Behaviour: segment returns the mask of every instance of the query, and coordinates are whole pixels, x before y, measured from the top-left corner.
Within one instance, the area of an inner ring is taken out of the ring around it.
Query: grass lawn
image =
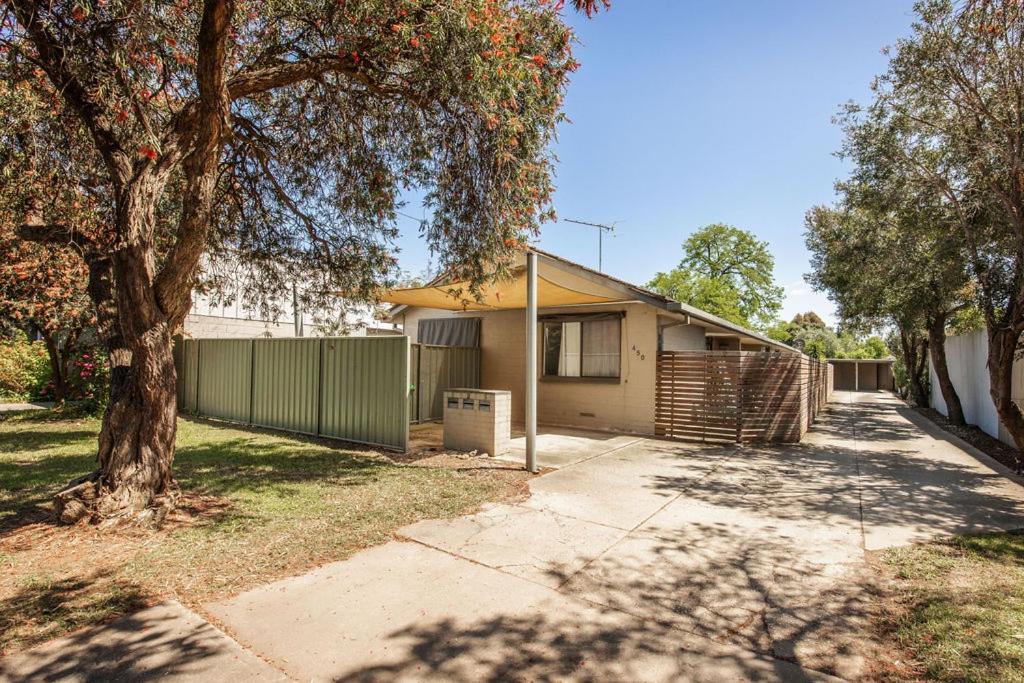
[[[49,514],[49,497],[66,482],[93,469],[98,421],[48,413],[0,417],[0,653],[11,652],[171,597],[191,606],[348,556],[360,549],[389,540],[397,528],[420,519],[455,516],[475,509],[484,502],[523,495],[527,474],[496,461],[437,455],[406,463],[395,462],[384,453],[317,440],[180,419],[175,470],[183,494],[183,506],[158,530],[103,530],[90,527],[56,527]]]
[[[920,679],[943,681],[1024,681],[1024,531],[960,537],[947,541],[885,551],[876,558],[890,581],[892,592],[879,619],[882,640],[889,646],[877,678],[897,680]]]

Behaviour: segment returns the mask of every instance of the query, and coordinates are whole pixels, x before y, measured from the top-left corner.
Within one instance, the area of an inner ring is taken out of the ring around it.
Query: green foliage
[[[686,303],[740,325],[750,325],[748,318],[742,310],[739,294],[729,282],[698,275],[688,269],[677,268],[667,273],[660,272],[648,283],[647,287],[675,300]]]
[[[725,224],[710,224],[692,234],[683,244],[684,255],[678,267],[667,273],[659,273],[648,283],[648,287],[674,299],[684,302],[741,325],[752,327],[763,327],[771,324],[781,307],[784,291],[774,282],[774,260],[766,242],[759,241],[752,233]]]
[[[848,351],[844,357],[859,359],[877,359],[886,358],[890,356],[889,348],[884,339],[876,335],[867,338],[858,342],[852,350]]]
[[[229,21],[228,53],[222,68],[199,40],[203,3],[150,3],[143,8],[126,0],[85,0],[75,3],[26,2],[6,14],[0,44],[5,56],[0,86],[0,197],[20,215],[30,199],[40,208],[42,223],[66,223],[71,205],[89,208],[102,228],[94,239],[104,251],[121,235],[114,199],[118,187],[132,180],[151,182],[156,234],[139,236],[165,253],[175,248],[187,212],[190,172],[185,156],[209,122],[195,119],[204,57],[228,80],[228,131],[217,144],[219,163],[210,229],[187,237],[204,243],[203,286],[221,302],[238,295],[255,310],[273,309],[289,299],[291,282],[302,281],[301,302],[307,311],[327,307],[341,290],[351,299],[371,300],[396,273],[397,213],[408,190],[423,197],[427,212],[420,234],[442,268],[480,284],[552,215],[553,142],[569,77],[578,65],[573,56],[574,36],[558,6],[544,0],[468,0],[433,4],[412,0],[376,0],[259,2],[236,0]],[[580,0],[572,4],[590,17],[604,4],[600,0]],[[47,72],[32,55],[61,54],[60,63]],[[74,89],[50,82],[57,71]],[[153,258],[158,267],[175,268],[175,262]],[[30,17],[41,29],[29,31]]]
[[[773,339],[798,348],[802,348],[803,352],[812,357],[822,360],[829,358],[860,358],[864,359],[885,358],[890,356],[887,344],[881,337],[875,336],[861,338],[848,331],[838,333],[828,327],[814,311],[801,314],[797,314],[791,322],[778,321],[766,330],[766,335]]]
[[[985,329],[985,321],[984,314],[978,306],[974,305],[969,305],[958,310],[949,318],[947,333],[952,336],[965,334],[980,330]]]
[[[51,369],[48,355],[43,342],[30,342],[22,335],[20,339],[0,340],[0,401],[17,402],[44,397],[46,387],[51,377]]]

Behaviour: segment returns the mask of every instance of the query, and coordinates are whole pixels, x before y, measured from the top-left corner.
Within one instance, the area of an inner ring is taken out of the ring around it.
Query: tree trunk
[[[942,315],[930,316],[928,322],[928,336],[931,359],[942,396],[947,408],[947,417],[951,424],[962,426],[966,424],[961,402],[949,374],[945,350],[945,333],[946,317]]]
[[[39,333],[43,336],[44,343],[46,347],[50,363],[53,383],[53,398],[56,403],[62,403],[66,400],[68,393],[68,386],[65,365],[58,343],[52,332],[43,330]]]
[[[97,318],[97,330],[107,352],[110,365],[108,385],[108,405],[116,402],[124,390],[130,366],[131,354],[126,346],[120,323],[117,317],[117,305],[114,295],[114,286],[111,259],[107,256],[95,250],[85,253],[85,259],[88,266],[88,278],[87,291],[95,310]]]
[[[917,339],[917,334],[913,331],[907,331],[901,328],[899,332],[904,365],[906,370],[913,398],[916,404],[920,406],[927,406],[929,402],[927,389],[923,377],[923,365],[922,360],[928,352],[926,340]]]
[[[988,367],[990,383],[990,394],[1001,422],[1013,438],[1018,450],[1017,459],[1017,473],[1024,473],[1024,461],[1019,453],[1024,452],[1024,416],[1012,398],[1012,388],[1013,367],[1017,352],[1020,333],[1015,327],[1008,327],[989,332],[988,359]]]
[[[99,434],[98,470],[72,483],[55,497],[55,505],[60,520],[66,524],[85,519],[95,522],[130,521],[157,525],[174,505],[176,493],[172,470],[176,430],[176,376],[172,351],[172,325],[155,301],[152,284],[152,247],[144,245],[125,247],[109,257],[109,266],[99,261],[90,264],[90,293],[96,302],[108,303],[104,313],[98,310],[102,328],[104,315],[112,312],[106,297],[113,297],[116,319],[104,328],[113,366],[111,392]],[[121,213],[124,232],[139,234],[146,223],[152,221],[152,202],[145,201],[146,187],[123,200]],[[111,287],[110,274],[117,285]]]

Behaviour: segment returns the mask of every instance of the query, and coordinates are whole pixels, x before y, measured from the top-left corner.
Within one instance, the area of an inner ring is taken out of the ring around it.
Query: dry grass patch
[[[516,466],[495,461],[433,453],[412,463],[397,463],[385,453],[348,447],[330,442],[190,420],[180,420],[175,471],[183,491],[182,506],[160,530],[103,530],[82,526],[71,528],[54,526],[48,500],[64,483],[92,468],[98,422],[92,419],[61,419],[51,414],[19,416],[0,420],[0,630],[0,653],[14,651],[171,597],[192,606],[349,556],[357,550],[389,540],[397,528],[421,519],[456,516],[471,511],[486,501],[512,499],[525,494],[528,475]]]
[[[879,658],[873,677],[884,680],[987,681],[1024,682],[1024,531],[959,537],[946,541],[884,551],[872,559],[888,581],[890,591],[876,624],[881,638],[887,646],[884,656]]]

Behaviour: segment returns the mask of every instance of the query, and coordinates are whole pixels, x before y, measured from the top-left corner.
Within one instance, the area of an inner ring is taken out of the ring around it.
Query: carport
[[[461,311],[484,311],[523,310],[525,314],[525,410],[523,451],[527,471],[539,472],[537,457],[537,423],[538,343],[538,308],[627,302],[633,298],[593,277],[580,277],[553,258],[546,257],[541,262],[536,249],[526,248],[522,265],[511,268],[507,276],[476,289],[468,280],[415,288],[395,289],[383,294],[380,300],[398,305],[419,306],[440,310]]]
[[[853,391],[872,391],[881,390],[894,391],[893,359],[840,359],[834,358],[827,361],[834,367],[834,390]]]

